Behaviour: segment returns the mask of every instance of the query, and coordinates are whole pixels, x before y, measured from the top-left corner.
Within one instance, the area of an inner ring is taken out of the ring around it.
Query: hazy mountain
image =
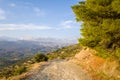
[[[19,39],[16,38],[8,37],[4,36],[0,36],[0,41],[15,41]]]
[[[52,38],[41,38],[29,40],[21,40],[13,38],[5,37],[0,37],[0,68],[6,66],[10,65],[19,61],[26,59],[27,57],[31,57],[32,56],[36,53],[39,52],[46,53],[60,48],[63,47],[73,44],[75,44],[74,40],[73,42],[69,40],[56,39]]]

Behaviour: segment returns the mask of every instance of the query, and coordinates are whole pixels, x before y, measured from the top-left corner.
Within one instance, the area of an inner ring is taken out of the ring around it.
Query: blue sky
[[[21,38],[35,37],[33,38],[41,37],[45,37],[62,38],[78,38],[80,35],[80,31],[79,33],[80,27],[80,23],[76,23],[74,14],[73,13],[71,9],[71,6],[78,3],[80,1],[78,0],[0,0],[0,36],[4,36]]]

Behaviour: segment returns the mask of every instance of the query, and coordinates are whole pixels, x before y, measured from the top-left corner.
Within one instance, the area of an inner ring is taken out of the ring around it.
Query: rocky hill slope
[[[71,61],[79,65],[86,70],[92,75],[93,80],[120,80],[120,64],[119,60],[111,59],[104,59],[100,57],[96,56],[95,57],[96,51],[88,48],[86,48],[82,49],[78,54],[76,54],[74,58],[69,61]]]
[[[60,59],[64,57],[57,57],[57,54],[55,57],[54,55],[56,54],[56,51],[51,53],[52,54],[47,54],[50,58],[50,60],[53,54],[54,58],[53,56],[53,59],[48,61],[49,62],[44,62],[36,63],[32,64],[30,69],[26,72],[21,75],[16,76],[12,77],[11,77],[7,80],[120,80],[120,64],[118,60],[112,59],[104,59],[100,57],[96,56],[95,57],[96,51],[88,48],[80,48],[78,51],[78,48],[75,48],[79,45],[74,45],[74,47],[73,46],[61,49],[60,52],[58,49],[59,54],[60,56],[64,55],[65,56],[64,59]],[[72,54],[70,54],[76,50],[75,53],[76,51],[75,55]],[[72,56],[68,56],[68,54],[74,55]],[[67,52],[66,49],[69,48],[69,49]],[[75,50],[71,50],[73,47],[74,49]],[[5,80],[7,79],[2,79]],[[63,52],[64,50],[64,54]]]

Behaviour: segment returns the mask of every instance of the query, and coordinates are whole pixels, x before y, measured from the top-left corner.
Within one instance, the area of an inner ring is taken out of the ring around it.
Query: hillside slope
[[[97,52],[96,51],[88,48],[84,48],[86,49],[82,49],[78,54],[76,54],[74,58],[69,61],[71,61],[79,65],[83,68],[87,70],[92,75],[93,79],[94,80],[120,80],[120,65],[119,60],[111,59],[104,59],[100,57],[93,55]]]
[[[94,55],[96,52],[97,51],[87,48],[83,48],[78,46],[80,45],[75,45],[67,47],[58,50],[51,53],[48,53],[47,56],[51,59],[47,62],[43,62],[31,64],[28,66],[30,66],[29,70],[21,75],[10,77],[9,80],[120,80],[120,65],[118,60],[110,59],[104,59]],[[7,79],[2,79],[5,80]],[[58,55],[57,53],[58,51]],[[64,59],[63,57],[64,55]]]
[[[48,39],[49,40],[45,39],[44,40],[42,39],[41,39],[37,41],[18,40],[16,41],[1,41],[0,39],[0,69],[4,69],[2,68],[15,64],[19,62],[28,59],[26,58],[31,58],[33,56],[37,53],[39,52],[44,53],[50,52],[58,49],[62,47],[70,45],[70,41],[68,45],[68,43],[60,42],[62,43],[58,42],[57,41],[57,40],[52,39],[52,41]],[[54,42],[55,41],[57,42]]]

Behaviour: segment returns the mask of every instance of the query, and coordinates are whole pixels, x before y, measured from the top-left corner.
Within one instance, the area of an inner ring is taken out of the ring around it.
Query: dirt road
[[[67,61],[50,61],[52,62],[48,62],[48,64],[44,65],[43,68],[40,69],[34,72],[33,75],[30,76],[25,79],[26,80],[92,80],[89,74],[79,66],[71,62]]]

